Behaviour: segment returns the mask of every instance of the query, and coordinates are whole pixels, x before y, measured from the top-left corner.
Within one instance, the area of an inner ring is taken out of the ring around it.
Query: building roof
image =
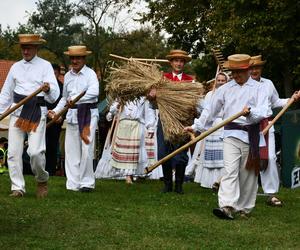
[[[1,89],[6,79],[8,73],[11,67],[15,62],[15,61],[4,60],[0,60],[0,89]]]

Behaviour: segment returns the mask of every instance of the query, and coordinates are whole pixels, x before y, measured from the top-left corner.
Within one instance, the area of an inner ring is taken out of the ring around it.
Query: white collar
[[[178,74],[177,74],[173,72],[172,71],[173,79],[176,75],[180,81],[182,78],[182,76],[183,72],[182,72]]]
[[[70,70],[71,74],[76,75],[83,74],[84,75],[87,69],[87,67],[88,66],[84,65],[79,72],[74,72],[73,69]]]

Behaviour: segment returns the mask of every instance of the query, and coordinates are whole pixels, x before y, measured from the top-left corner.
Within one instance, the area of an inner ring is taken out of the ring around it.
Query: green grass
[[[25,197],[20,199],[8,197],[10,190],[10,183],[7,175],[1,175],[0,180],[0,249],[147,249],[300,249],[300,189],[293,190],[282,188],[279,195],[285,203],[283,208],[273,208],[265,205],[265,197],[258,196],[257,205],[249,220],[238,219],[231,221],[219,220],[213,216],[212,209],[217,205],[217,197],[209,190],[200,188],[196,183],[189,183],[184,185],[185,195],[178,195],[174,193],[164,194],[159,193],[162,185],[161,181],[147,181],[128,186],[122,181],[97,181],[96,190],[92,193],[85,193],[73,192],[65,190],[65,178],[59,177],[51,178],[49,182],[49,197],[43,200],[35,199],[35,182],[33,176],[26,176],[26,184],[27,192]]]

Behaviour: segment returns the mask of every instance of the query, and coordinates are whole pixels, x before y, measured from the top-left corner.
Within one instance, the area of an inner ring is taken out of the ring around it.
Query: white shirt
[[[37,95],[39,96],[43,96],[46,101],[50,103],[54,103],[57,99],[59,97],[60,91],[52,66],[49,62],[37,56],[35,56],[32,60],[28,62],[23,59],[15,63],[11,68],[8,74],[2,89],[0,96],[0,114],[7,110],[13,103],[13,93],[15,92],[18,94],[27,96],[31,94],[46,82],[50,84],[50,89],[48,93],[42,92]],[[47,107],[41,107],[42,115],[44,117],[47,113]],[[13,113],[14,115],[19,116],[22,109],[21,107],[14,112]]]
[[[126,103],[120,115],[120,120],[128,119],[131,120],[136,120],[145,125],[146,129],[150,132],[154,132],[155,128],[156,118],[156,114],[155,110],[151,108],[149,101],[144,97],[140,98],[135,100],[136,101]],[[117,113],[118,109],[118,105],[119,103],[115,101],[112,105],[111,104],[110,110],[107,116],[108,120],[111,120],[113,115]]]
[[[90,68],[85,65],[81,70],[77,73],[71,70],[65,75],[64,79],[63,92],[62,97],[57,105],[53,110],[56,114],[63,109],[67,102],[67,100],[74,100],[81,92],[86,91],[85,95],[75,104],[90,103],[94,103],[98,102],[99,90],[99,84],[96,73]],[[66,121],[69,123],[76,124],[78,123],[77,116],[77,109],[69,109],[66,116]],[[99,113],[97,108],[91,110],[91,117],[99,117]]]
[[[261,85],[256,81],[249,77],[248,81],[242,85],[237,84],[234,79],[231,81],[218,88],[213,96],[209,105],[205,106],[200,118],[194,120],[192,127],[194,130],[203,132],[212,126],[213,122],[222,109],[223,113],[222,119],[224,120],[243,110],[245,106],[251,108],[250,113],[247,117],[241,116],[233,122],[243,125],[247,125],[257,123],[263,118],[267,117],[267,109],[268,105],[267,101],[267,97],[264,90],[265,86]],[[247,132],[242,130],[224,130],[224,137],[235,137],[247,143],[249,143]]]
[[[283,99],[279,98],[279,97],[278,93],[272,81],[268,79],[264,78],[261,77],[259,83],[265,86],[267,97],[268,95],[268,108],[267,117],[270,117],[273,113],[272,109],[275,108],[282,107],[286,105],[289,99],[290,98]]]

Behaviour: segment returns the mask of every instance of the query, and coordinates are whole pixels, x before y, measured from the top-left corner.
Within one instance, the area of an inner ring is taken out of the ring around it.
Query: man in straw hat
[[[279,184],[280,184],[278,171],[276,163],[275,142],[274,127],[272,126],[268,133],[268,137],[266,138],[268,142],[267,152],[266,158],[268,158],[268,162],[265,169],[260,172],[261,182],[264,193],[268,195],[267,204],[274,206],[282,206],[282,202],[275,195],[279,190]],[[271,117],[273,113],[271,109],[285,106],[288,102],[289,99],[280,99],[278,93],[272,81],[268,79],[261,77],[262,73],[263,67],[266,61],[263,61],[261,55],[258,55],[251,57],[251,77],[262,85],[264,85],[266,90],[265,94],[267,97],[268,105],[267,120]],[[296,91],[292,97],[295,101],[299,100],[299,95]],[[266,120],[266,125],[268,125],[268,121]]]
[[[165,58],[169,60],[171,68],[172,68],[172,72],[166,73],[164,73],[164,77],[165,77],[173,81],[185,81],[185,82],[189,81],[193,81],[194,79],[193,77],[184,73],[183,70],[186,63],[191,61],[191,57],[188,54],[188,53],[182,50],[176,50],[171,50],[169,54]]]
[[[223,112],[223,120],[224,120],[243,110],[247,115],[239,118],[224,127],[224,163],[225,173],[221,180],[218,196],[219,208],[214,209],[213,212],[216,216],[226,219],[234,219],[234,212],[240,212],[244,217],[254,208],[255,204],[257,189],[257,178],[259,163],[259,121],[265,117],[267,112],[267,102],[263,87],[250,77],[250,56],[245,54],[236,54],[228,57],[228,61],[225,62],[224,66],[232,71],[233,80],[217,89],[209,105],[206,106],[199,119],[195,119],[194,125],[185,128],[186,131],[198,131],[202,132],[210,127],[221,109]]]
[[[39,46],[45,42],[38,34],[19,34],[19,42],[23,58],[12,66],[9,72],[0,95],[0,113],[2,113],[15,103],[17,103],[44,84],[43,91],[12,113],[10,118],[9,131],[8,164],[10,177],[12,184],[11,189],[12,191],[11,196],[16,197],[22,197],[25,193],[25,183],[22,171],[23,171],[22,157],[24,140],[26,133],[28,136],[28,153],[30,157],[31,167],[37,181],[37,197],[43,198],[47,196],[48,190],[47,188],[48,174],[45,170],[45,134],[47,109],[44,101],[52,103],[58,98],[60,91],[51,64],[47,61],[37,56]]]
[[[179,194],[183,194],[183,190],[182,185],[183,185],[185,169],[188,161],[187,151],[183,151],[170,160],[162,164],[164,180],[164,187],[162,191],[164,193],[173,192],[173,182],[172,177],[173,169],[175,169],[175,187],[174,191]],[[191,82],[195,79],[188,75],[183,72],[184,65],[192,59],[188,54],[188,53],[182,50],[171,50],[169,54],[165,57],[169,60],[172,70],[172,72],[168,73],[164,73],[164,77],[172,81],[177,82],[185,81],[183,82]],[[175,145],[169,142],[164,140],[164,136],[162,126],[160,119],[159,118],[157,130],[158,148],[158,159],[161,159],[175,150],[182,145]],[[154,88],[150,93],[150,97],[155,97],[156,93]]]
[[[72,100],[84,91],[86,91],[83,97],[78,101],[76,105],[69,109],[66,116],[67,125],[65,139],[65,167],[67,179],[66,188],[69,190],[85,192],[89,192],[93,190],[95,186],[95,179],[93,169],[93,161],[95,138],[95,133],[99,114],[97,106],[99,91],[99,84],[96,73],[90,68],[86,66],[86,56],[93,52],[87,50],[86,46],[70,46],[66,52],[63,52],[70,57],[71,65],[71,70],[64,76],[63,94],[61,99],[57,106],[52,110],[48,112],[49,117],[53,118],[55,114],[62,110],[66,104]]]

